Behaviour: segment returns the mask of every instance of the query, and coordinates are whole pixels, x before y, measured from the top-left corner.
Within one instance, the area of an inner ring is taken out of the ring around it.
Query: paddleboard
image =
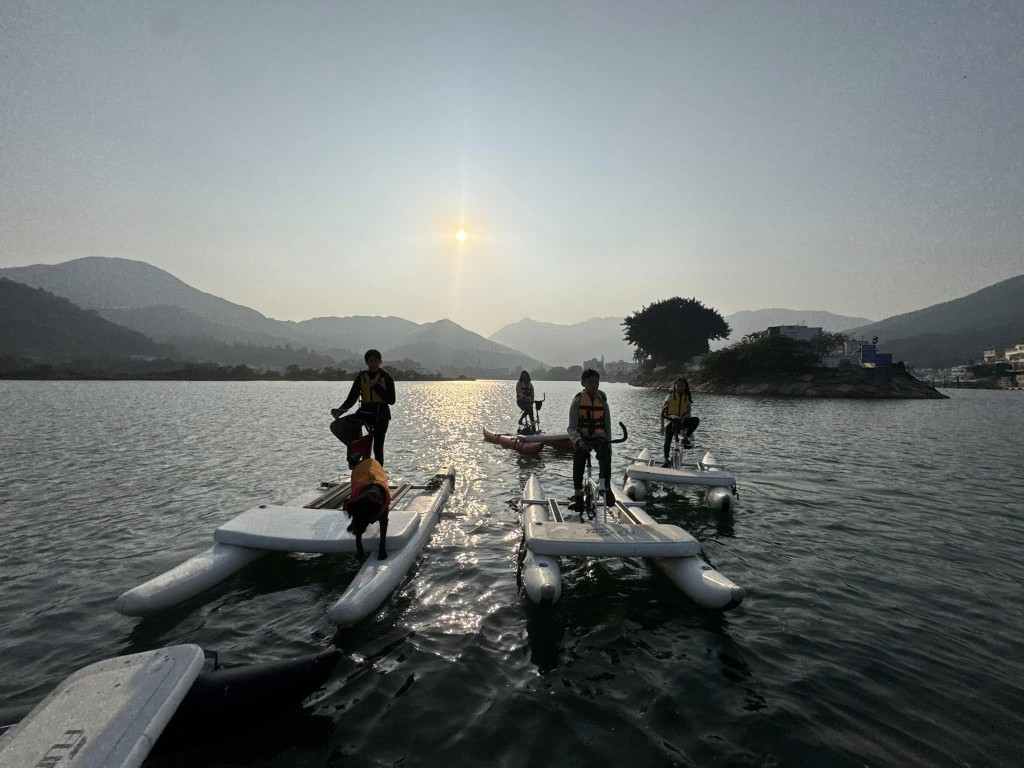
[[[0,766],[22,767],[135,768],[141,764],[189,691],[202,669],[204,658],[202,648],[188,644],[105,660],[83,668],[66,679],[18,724],[0,738]]]

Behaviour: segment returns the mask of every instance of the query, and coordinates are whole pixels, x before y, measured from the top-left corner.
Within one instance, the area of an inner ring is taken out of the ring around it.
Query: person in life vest
[[[599,463],[599,477],[605,480],[608,504],[614,499],[608,482],[611,476],[611,449],[612,421],[606,396],[599,388],[600,374],[591,368],[583,371],[581,379],[584,388],[573,400],[570,406],[567,432],[574,442],[573,471],[574,489],[570,509],[579,510],[582,506],[584,468],[591,450],[595,452]]]
[[[516,386],[516,402],[522,413],[519,419],[519,424],[523,426],[524,420],[528,420],[529,426],[529,432],[523,431],[524,434],[531,434],[535,431],[534,406],[534,388],[529,373],[523,369]]]
[[[387,475],[381,464],[369,456],[374,438],[370,434],[348,443],[348,462],[352,471],[351,480],[351,493],[343,505],[351,520],[347,530],[355,534],[357,555],[358,559],[365,559],[365,553],[362,538],[369,525],[379,523],[379,535],[378,560],[387,559],[386,540],[388,521],[388,513],[391,501]]]
[[[379,464],[384,465],[384,442],[391,415],[390,407],[396,401],[395,384],[391,375],[381,367],[382,357],[378,350],[371,349],[363,356],[368,368],[356,375],[347,398],[339,407],[330,411],[335,420],[331,425],[331,431],[343,444],[353,440],[353,427],[365,426],[373,435],[373,456]],[[342,417],[355,403],[358,398],[360,402],[358,410],[350,416]]]
[[[681,434],[683,447],[691,447],[689,437],[696,429],[700,422],[699,418],[691,416],[692,397],[688,383],[684,377],[676,380],[664,403],[661,413],[660,433],[665,435],[664,452],[664,467],[672,466],[669,457],[672,440],[677,431]],[[666,429],[666,421],[669,423]]]

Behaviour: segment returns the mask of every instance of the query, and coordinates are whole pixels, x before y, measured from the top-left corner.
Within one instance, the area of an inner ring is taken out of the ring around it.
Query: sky
[[[0,268],[105,255],[146,261],[201,289],[279,319],[392,314],[420,323],[448,318],[484,336],[523,317],[557,323],[626,315],[671,296],[694,297],[723,313],[771,307],[827,311],[875,320],[947,301],[1024,272],[1024,2],[945,1],[727,2],[130,2],[0,2]]]

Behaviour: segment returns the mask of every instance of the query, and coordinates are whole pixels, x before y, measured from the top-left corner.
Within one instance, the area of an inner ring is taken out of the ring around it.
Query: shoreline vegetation
[[[121,381],[125,380],[164,381],[350,381],[362,369],[337,366],[307,367],[292,364],[282,370],[266,369],[205,361],[201,362],[187,360],[103,357],[99,358],[81,357],[70,360],[56,361],[34,360],[18,356],[0,354],[0,380],[66,380]],[[486,369],[475,369],[450,375],[400,366],[413,361],[399,361],[395,368],[384,366],[396,381],[440,381],[515,380],[515,375],[507,371]],[[537,381],[578,381],[583,370],[581,366],[538,368]],[[626,378],[611,375],[605,381],[627,382]]]
[[[156,360],[104,360],[84,359],[63,363],[43,363],[20,361],[0,357],[0,380],[78,380],[111,381],[134,380],[169,381],[351,381],[359,371],[333,367],[315,368],[302,368],[297,365],[288,366],[283,372],[258,370],[242,365],[227,365],[205,362],[185,362],[168,359]],[[426,373],[414,370],[388,370],[396,381],[469,381],[475,379],[465,376],[448,377],[437,373]]]
[[[688,377],[693,392],[753,396],[882,399],[949,399],[946,395],[913,376],[901,362],[888,366],[863,366],[850,361],[844,354],[838,366],[824,365],[827,358],[836,358],[838,350],[845,349],[846,337],[842,334],[820,334],[810,340],[796,340],[780,334],[745,337],[742,342],[708,354],[702,360],[698,372],[690,375],[675,373],[686,366],[648,367],[630,382],[638,386],[670,388],[674,380],[681,376]]]
[[[916,378],[903,368],[866,368],[845,366],[840,368],[809,368],[799,371],[768,372],[729,379],[709,377],[703,372],[691,373],[676,373],[665,370],[658,370],[635,377],[630,383],[636,386],[669,390],[676,379],[682,377],[688,378],[694,393],[705,393],[744,396],[885,399],[948,399],[948,396]]]

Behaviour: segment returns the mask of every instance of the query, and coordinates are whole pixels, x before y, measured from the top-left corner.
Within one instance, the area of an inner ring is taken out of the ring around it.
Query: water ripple
[[[335,646],[347,654],[307,714],[192,753],[155,755],[146,765],[503,765],[552,764],[920,766],[1022,764],[1018,735],[1024,726],[1023,481],[1020,475],[1024,406],[1020,393],[954,391],[950,400],[929,402],[812,401],[698,396],[698,444],[711,449],[739,477],[740,503],[732,516],[715,516],[695,494],[654,488],[648,509],[657,519],[682,525],[702,541],[709,560],[749,591],[743,606],[725,615],[700,610],[643,561],[565,559],[562,602],[552,610],[528,605],[515,580],[522,532],[517,503],[524,483],[535,472],[552,495],[569,494],[570,457],[552,450],[527,458],[482,442],[480,428],[508,429],[517,417],[511,382],[402,383],[387,443],[387,467],[396,480],[418,481],[449,463],[459,472],[456,489],[410,579],[366,622],[338,631],[324,617],[358,567],[353,558],[271,554],[202,596],[155,617],[135,621],[112,612],[117,594],[208,547],[212,529],[252,504],[280,501],[343,472],[344,452],[326,428],[344,387],[323,383],[0,382],[5,427],[0,437],[0,521],[0,701],[14,705],[35,701],[76,668],[107,657],[186,641],[215,649],[230,663],[257,662]],[[656,428],[662,393],[608,384],[613,416],[630,426],[630,438],[614,453],[615,476],[642,447],[660,450]],[[574,384],[537,382],[549,398],[541,415],[550,431],[563,429]]]

